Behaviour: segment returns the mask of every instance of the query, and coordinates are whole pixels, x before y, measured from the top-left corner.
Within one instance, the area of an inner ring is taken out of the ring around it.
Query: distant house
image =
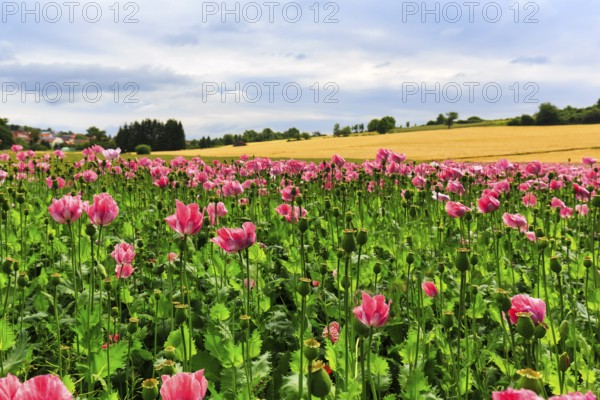
[[[13,139],[13,140],[17,141],[16,140],[20,139],[24,140],[28,142],[30,141],[30,136],[29,132],[18,130],[16,131],[11,131]]]

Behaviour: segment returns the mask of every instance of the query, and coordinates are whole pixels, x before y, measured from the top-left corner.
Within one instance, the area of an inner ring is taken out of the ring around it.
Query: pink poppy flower
[[[217,218],[218,217],[220,218],[225,216],[229,213],[225,206],[223,202],[218,202],[215,207],[215,203],[209,203],[207,207],[205,208],[208,214],[209,220],[210,225],[213,226],[216,224]]]
[[[62,382],[58,376],[48,374],[37,376],[28,380],[22,384],[12,399],[13,400],[45,400],[49,399],[56,400],[72,400],[73,396]]]
[[[585,165],[592,167],[597,161],[597,159],[590,157],[583,157],[582,159],[582,163]]]
[[[353,313],[358,320],[365,325],[371,327],[380,327],[386,324],[389,316],[390,306],[392,302],[391,300],[386,304],[384,295],[377,295],[372,297],[362,290],[362,304],[353,309]]]
[[[492,392],[492,400],[544,400],[538,396],[535,392],[525,389],[517,389],[509,388],[502,392]]]
[[[525,234],[528,240],[533,242],[537,241],[537,237],[535,232],[531,231],[526,231]]]
[[[532,193],[527,193],[527,194],[523,196],[522,200],[523,204],[527,207],[535,207],[537,203],[537,199],[535,195]]]
[[[117,204],[110,194],[106,193],[102,193],[98,195],[94,195],[93,202],[85,211],[89,217],[91,223],[97,226],[108,226],[118,215],[119,209]]]
[[[586,216],[588,214],[589,210],[588,206],[585,204],[579,204],[575,206],[575,210],[582,216]]]
[[[511,303],[512,305],[508,312],[512,324],[516,324],[518,319],[517,313],[531,313],[531,318],[535,325],[542,323],[546,314],[546,305],[543,300],[531,297],[525,294],[519,294],[511,297]]]
[[[176,253],[172,252],[170,252],[169,254],[168,252],[167,258],[169,262],[172,262],[178,259],[178,255]]]
[[[52,204],[47,208],[51,216],[58,224],[67,224],[76,221],[81,217],[83,210],[83,205],[80,196],[65,195],[60,200],[52,199]]]
[[[0,378],[0,400],[12,400],[21,386],[19,379],[15,376],[9,373],[6,377]]]
[[[160,392],[163,400],[201,400],[205,397],[208,387],[208,382],[204,375],[204,369],[203,369],[193,373],[186,373],[184,372],[178,373],[172,376],[164,375],[161,378],[163,383]]]
[[[293,209],[288,203],[284,203],[275,208],[275,211],[280,215],[284,216],[287,222],[294,223],[298,222],[298,219],[307,215],[307,211],[305,209],[298,206],[294,206]]]
[[[331,156],[331,162],[335,164],[338,168],[340,168],[344,165],[346,161],[345,160],[342,156],[335,154]]]
[[[520,229],[522,231],[526,231],[527,227],[527,219],[519,213],[514,214],[504,213],[502,218],[504,222],[508,227],[516,229]]]
[[[256,242],[256,226],[250,222],[245,222],[242,226],[242,228],[222,228],[217,230],[217,237],[211,239],[212,242],[216,244],[228,253],[235,253],[248,248]]]
[[[571,218],[573,214],[573,208],[568,207],[564,207],[560,209],[560,217],[564,219]]]
[[[453,218],[459,218],[463,216],[466,212],[470,212],[472,210],[459,202],[457,202],[447,201],[445,207],[446,211],[449,216]]]
[[[484,193],[481,198],[478,199],[478,211],[481,213],[490,213],[496,210],[500,207],[500,201],[494,196],[490,194],[486,194]]]
[[[565,207],[565,203],[561,200],[555,197],[553,197],[551,201],[551,207],[554,209],[559,208],[563,208]]]
[[[179,234],[184,236],[197,234],[203,226],[203,213],[200,213],[198,204],[193,203],[186,205],[178,200],[176,200],[176,213],[165,218],[165,220],[170,227]]]
[[[129,264],[117,264],[115,268],[115,273],[117,278],[125,279],[131,277],[133,273],[136,270]]]
[[[331,342],[335,344],[339,339],[339,332],[340,326],[338,322],[334,321],[332,321],[328,326],[324,327],[322,334],[323,339],[324,338],[328,338],[332,341]]]
[[[136,254],[133,245],[126,243],[120,243],[115,246],[113,252],[111,252],[111,257],[115,260],[117,264],[131,264]]]
[[[230,196],[236,196],[243,193],[243,188],[240,182],[234,181],[225,181],[223,185],[222,190],[223,195],[227,197]]]
[[[433,297],[437,296],[439,292],[437,287],[434,282],[430,281],[423,281],[421,286],[423,290],[428,297]]]

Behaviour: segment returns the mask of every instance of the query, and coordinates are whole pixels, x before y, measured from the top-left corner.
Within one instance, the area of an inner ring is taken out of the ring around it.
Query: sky
[[[400,124],[422,124],[442,113],[456,111],[462,119],[475,115],[488,119],[534,114],[542,102],[583,107],[596,103],[600,97],[600,2],[596,0],[400,1],[385,0],[301,1],[203,1],[179,0],[170,3],[156,0],[130,1],[58,1],[0,1],[0,117],[8,118],[10,123],[81,132],[94,125],[114,135],[122,124],[148,118],[181,120],[188,139],[269,128],[280,131],[296,126],[300,131],[330,133],[335,123],[353,125],[390,115]]]

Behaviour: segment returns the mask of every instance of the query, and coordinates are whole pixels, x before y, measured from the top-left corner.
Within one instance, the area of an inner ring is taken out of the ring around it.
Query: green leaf
[[[0,321],[0,351],[5,351],[13,347],[16,343],[16,337],[14,331],[10,325],[4,319]]]
[[[31,359],[32,346],[28,345],[26,338],[21,338],[17,343],[13,350],[9,353],[4,361],[3,366],[5,374],[11,373],[15,373],[19,368],[23,367],[26,361]]]
[[[74,392],[76,387],[75,383],[70,375],[64,375],[61,377],[61,380],[67,389],[72,393]]]
[[[491,360],[501,371],[506,377],[512,378],[515,374],[517,369],[510,361],[503,358],[498,355],[498,354],[486,351],[487,355]]]
[[[110,375],[114,374],[117,369],[123,368],[127,354],[128,348],[128,343],[125,341],[121,341],[111,345],[108,349],[104,349],[99,352],[94,354],[93,358],[91,374],[95,379],[108,377],[108,364],[107,357],[110,356]]]
[[[325,352],[325,357],[328,361],[329,367],[332,371],[336,371],[337,369],[337,354],[334,345],[328,340],[327,340]]]
[[[190,360],[197,352],[194,342],[193,340],[190,347],[190,339],[188,327],[184,324],[183,326],[183,341],[182,339],[181,329],[178,329],[170,333],[164,345],[165,347],[172,346],[176,349],[174,354],[176,359],[180,361],[184,360],[184,355],[186,356],[185,359]],[[184,348],[183,342],[185,339],[185,354],[184,352]]]
[[[230,312],[229,311],[225,305],[220,303],[216,303],[211,309],[210,312],[210,316],[211,320],[215,322],[220,321],[222,322],[227,320],[230,316]]]
[[[123,286],[121,290],[121,294],[120,296],[121,302],[123,302],[125,304],[129,304],[133,303],[134,299],[129,290],[127,287]]]
[[[258,357],[260,354],[261,349],[262,345],[262,341],[258,330],[255,330],[252,334],[252,335],[249,342],[249,355],[251,359]]]
[[[268,260],[264,251],[260,246],[256,245],[255,246],[251,246],[249,249],[249,256],[250,260],[254,263],[264,263]]]

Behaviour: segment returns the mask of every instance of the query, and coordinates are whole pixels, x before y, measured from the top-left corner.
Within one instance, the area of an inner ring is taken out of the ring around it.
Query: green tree
[[[367,127],[367,131],[369,132],[373,132],[377,131],[377,128],[379,123],[379,119],[373,119],[368,123]]]
[[[96,144],[102,146],[106,146],[110,142],[110,138],[106,135],[106,131],[100,129],[94,126],[92,126],[86,130],[86,136],[88,137],[90,146]]]
[[[530,126],[535,124],[535,119],[531,116],[527,114],[523,114],[520,118],[520,122],[522,126]]]
[[[12,134],[7,124],[8,123],[8,119],[4,118],[0,118],[0,148],[2,149],[6,149],[11,147],[14,143],[13,139]]]
[[[384,134],[390,131],[395,128],[396,122],[396,121],[393,117],[389,116],[385,116],[380,120],[379,121],[377,125],[376,131],[381,134]]]
[[[336,122],[333,128],[333,136],[337,136],[336,137],[340,135],[340,124]]]
[[[340,134],[341,136],[345,137],[349,136],[352,132],[352,128],[349,126],[345,126],[345,127],[341,129]]]
[[[447,113],[446,114],[446,124],[448,127],[449,130],[456,119],[458,119],[458,113],[456,112],[449,112]]]
[[[537,125],[557,125],[561,123],[560,117],[560,113],[557,107],[549,103],[542,103],[539,108],[539,110],[535,117]]]
[[[435,124],[440,125],[445,125],[446,123],[446,119],[443,114],[440,113],[437,118],[435,122]]]

